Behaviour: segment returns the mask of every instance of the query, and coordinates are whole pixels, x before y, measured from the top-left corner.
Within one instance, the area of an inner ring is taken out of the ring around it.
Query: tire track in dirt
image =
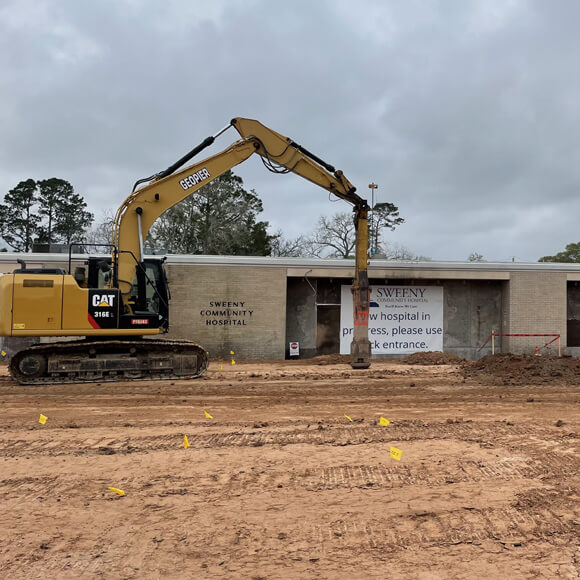
[[[236,431],[213,433],[187,433],[187,429],[175,434],[139,436],[84,438],[78,430],[74,436],[64,436],[60,433],[52,439],[45,433],[42,438],[30,439],[14,439],[4,436],[0,442],[0,456],[7,457],[38,455],[76,455],[132,453],[174,449],[180,445],[185,431],[191,448],[254,447],[269,445],[357,445],[390,441],[436,440],[457,439],[467,442],[487,443],[494,446],[522,436],[531,436],[544,439],[552,439],[555,433],[550,428],[533,425],[521,424],[516,425],[499,422],[485,423],[467,423],[449,424],[445,423],[419,424],[415,422],[401,422],[385,428],[374,425],[337,426],[320,424],[314,427],[289,430]]]
[[[165,541],[169,550],[191,551],[192,545],[208,559],[227,553],[239,563],[255,561],[257,544],[262,558],[278,558],[282,552],[296,561],[335,558],[346,559],[366,554],[367,559],[383,553],[395,554],[410,548],[418,549],[430,547],[445,549],[455,545],[493,542],[508,550],[518,550],[533,542],[540,541],[544,547],[551,546],[556,550],[566,545],[572,546],[580,532],[579,507],[573,492],[533,488],[519,495],[518,500],[509,505],[498,507],[468,508],[462,507],[446,511],[425,511],[386,516],[346,515],[342,518],[295,520],[289,520],[284,511],[274,513],[258,524],[234,518],[218,534],[204,526],[194,527],[174,521],[173,512],[168,506],[146,505],[146,511],[139,521],[141,532],[136,534],[132,520],[118,524],[124,541],[113,546],[115,558],[132,565],[136,573],[150,557],[155,555],[156,541]],[[112,556],[108,550],[111,531],[107,530],[94,544],[104,548],[88,556],[83,562],[73,562],[74,567],[97,573],[106,571],[101,564]],[[43,570],[57,573],[71,568],[71,563],[59,558],[43,562]],[[143,551],[143,534],[149,542]],[[131,569],[127,568],[126,578],[133,576]],[[3,571],[10,573],[10,566]]]
[[[205,494],[224,496],[239,493],[261,492],[278,488],[303,489],[310,491],[325,491],[337,489],[389,489],[415,486],[436,487],[458,483],[475,483],[493,480],[505,481],[554,478],[564,480],[577,474],[580,467],[580,460],[559,463],[557,470],[551,461],[545,464],[518,458],[492,462],[465,460],[431,467],[424,465],[411,467],[404,465],[391,466],[384,464],[345,464],[322,468],[311,468],[300,471],[250,470],[225,476],[186,478],[179,476],[166,476],[148,481],[147,486],[165,488],[155,493],[161,497],[175,494],[184,495],[201,491]]]
[[[577,474],[580,469],[580,461],[548,457],[545,463],[519,457],[490,462],[468,460],[448,462],[443,465],[429,466],[425,465],[417,466],[377,464],[344,464],[321,468],[310,468],[299,471],[261,470],[249,470],[225,475],[213,474],[200,474],[195,476],[169,475],[126,479],[125,484],[131,492],[146,496],[165,497],[176,495],[202,495],[213,499],[248,493],[259,493],[281,489],[303,490],[314,492],[341,489],[391,489],[412,486],[438,487],[459,483],[475,483],[489,481],[508,481],[552,478],[562,481]],[[84,483],[76,478],[66,479],[48,476],[0,479],[0,498],[6,500],[27,501],[31,499],[44,499],[56,494],[60,497],[83,497],[93,500],[96,493],[98,498],[107,486],[105,480],[94,480]]]
[[[34,477],[12,478],[0,480],[0,497],[4,500],[10,500],[15,499],[20,501],[33,499],[37,497],[48,496],[61,489],[63,485],[62,478],[54,476],[43,476],[38,478]]]
[[[354,518],[336,520],[328,524],[314,524],[307,527],[285,530],[288,540],[300,538],[312,546],[309,557],[320,557],[335,554],[339,551],[360,553],[366,550],[380,550],[395,551],[412,547],[426,547],[432,545],[443,547],[460,544],[478,544],[491,539],[509,548],[516,548],[530,541],[541,540],[551,545],[559,545],[566,541],[575,542],[580,532],[580,523],[572,517],[564,518],[548,507],[535,506],[524,511],[513,506],[508,506],[500,508],[462,509],[438,513],[428,512],[390,517],[358,520]],[[563,502],[562,508],[578,517],[578,506],[569,498]]]

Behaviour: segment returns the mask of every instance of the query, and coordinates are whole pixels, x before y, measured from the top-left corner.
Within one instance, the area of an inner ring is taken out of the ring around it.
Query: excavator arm
[[[215,135],[208,138],[182,158],[163,172],[140,181],[136,185],[142,185],[133,191],[120,207],[116,215],[113,234],[113,244],[118,250],[113,257],[113,283],[120,288],[124,304],[128,304],[134,277],[139,277],[142,266],[144,241],[154,221],[166,211],[223,173],[241,163],[254,154],[259,155],[267,168],[276,173],[295,173],[353,205],[356,234],[355,277],[352,288],[354,311],[353,340],[351,344],[352,366],[356,368],[368,368],[370,358],[370,343],[368,339],[369,289],[367,269],[368,235],[368,206],[366,201],[355,193],[356,189],[341,172],[292,140],[266,127],[258,121],[235,117],[231,123]],[[233,126],[242,137],[224,150],[190,166],[180,169],[197,154],[214,142],[217,137]]]

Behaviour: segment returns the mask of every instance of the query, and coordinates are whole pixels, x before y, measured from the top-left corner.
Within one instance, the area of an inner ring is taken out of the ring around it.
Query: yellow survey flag
[[[230,350],[230,355],[234,355],[235,354],[233,350]]]
[[[221,372],[223,370],[223,366],[224,365],[220,364],[219,369]]]
[[[390,457],[398,461],[401,459],[402,454],[402,450],[392,446],[390,446]]]
[[[237,364],[236,363],[236,362],[233,358],[231,361],[232,366],[233,365]]]
[[[388,426],[390,423],[391,422],[387,419],[381,416],[379,420],[379,425],[386,426]]]
[[[6,353],[3,349],[0,353],[2,357],[5,357],[6,355]]]
[[[184,448],[187,449],[190,445],[188,441],[187,435],[184,435]]]
[[[44,425],[46,422],[48,418],[48,417],[42,414],[40,414],[39,421],[39,423]]]
[[[213,419],[213,416],[208,413],[208,412],[204,410],[204,414],[205,418],[212,419]]]
[[[346,418],[351,422],[353,422],[353,419],[349,416],[345,414],[344,415],[345,419]]]
[[[114,487],[108,487],[109,490],[115,493],[120,496],[124,496],[125,494],[125,492],[124,491]]]

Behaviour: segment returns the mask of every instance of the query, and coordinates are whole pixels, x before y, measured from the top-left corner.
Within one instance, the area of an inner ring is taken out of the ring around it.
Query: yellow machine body
[[[237,117],[214,136],[209,137],[164,171],[138,181],[130,194],[117,211],[113,226],[113,252],[109,262],[96,256],[87,256],[88,276],[84,282],[71,274],[70,259],[68,271],[27,268],[21,259],[22,268],[0,277],[0,336],[21,337],[85,337],[85,340],[33,345],[11,357],[11,375],[24,384],[49,384],[64,382],[151,378],[157,379],[196,377],[204,373],[208,363],[207,351],[189,341],[140,339],[144,336],[158,335],[169,331],[169,292],[162,259],[144,258],[144,242],[153,223],[166,211],[220,175],[256,154],[268,169],[277,173],[294,173],[352,205],[356,230],[355,280],[353,284],[354,328],[351,350],[353,368],[368,368],[372,349],[368,337],[369,290],[367,269],[368,251],[368,205],[344,174],[291,139],[272,130],[255,120]],[[222,151],[192,165],[182,167],[230,127],[235,128],[241,138]],[[97,271],[110,273],[105,281],[96,276]]]
[[[90,293],[89,289],[80,287],[73,275],[43,274],[5,274],[0,277],[0,309],[3,314],[0,318],[0,336],[40,336],[136,336],[161,334],[164,330],[157,328],[94,328],[99,319],[91,321],[89,310]],[[106,295],[106,289],[101,292]]]

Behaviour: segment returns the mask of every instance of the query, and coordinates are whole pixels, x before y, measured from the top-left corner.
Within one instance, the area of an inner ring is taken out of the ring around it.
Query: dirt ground
[[[303,362],[213,362],[204,378],[193,381],[112,383],[42,387],[18,387],[1,368],[0,391],[0,578],[337,578],[446,579],[483,578],[580,578],[580,390],[573,371],[578,360],[568,360],[565,373],[553,361],[494,359],[479,364],[456,360],[376,361],[368,371],[354,371],[338,356]],[[403,450],[400,462],[390,457],[390,446]],[[377,423],[381,416],[391,421],[387,427]],[[43,426],[38,421],[41,412],[49,418]],[[124,490],[122,498],[107,487]],[[184,434],[191,445],[184,449]]]

